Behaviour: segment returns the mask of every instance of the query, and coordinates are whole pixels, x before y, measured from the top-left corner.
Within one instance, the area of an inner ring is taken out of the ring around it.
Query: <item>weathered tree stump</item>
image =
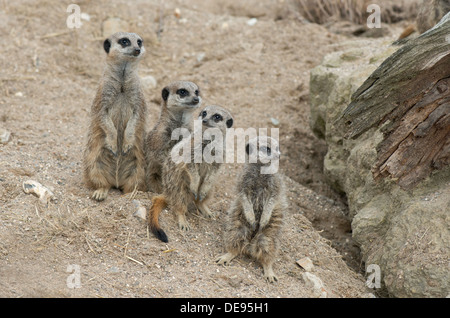
[[[382,63],[352,96],[352,101],[340,117],[348,127],[346,138],[355,138],[374,127],[380,127],[385,137],[377,148],[377,160],[372,171],[375,180],[388,176],[396,180],[403,189],[409,189],[428,176],[434,169],[440,169],[450,164],[450,12],[435,27],[406,44]]]

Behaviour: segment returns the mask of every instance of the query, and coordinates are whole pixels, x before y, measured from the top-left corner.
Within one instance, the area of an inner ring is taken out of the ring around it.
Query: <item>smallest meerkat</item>
[[[278,280],[272,267],[278,252],[284,212],[287,207],[284,186],[281,176],[273,170],[268,173],[263,173],[271,162],[279,159],[280,154],[277,141],[270,137],[257,137],[250,140],[246,146],[247,160],[237,184],[237,197],[232,203],[226,217],[224,235],[226,254],[220,256],[215,260],[219,264],[227,264],[238,255],[245,254],[253,258],[262,265],[265,277],[270,283]],[[255,163],[250,160],[252,156],[257,159]]]

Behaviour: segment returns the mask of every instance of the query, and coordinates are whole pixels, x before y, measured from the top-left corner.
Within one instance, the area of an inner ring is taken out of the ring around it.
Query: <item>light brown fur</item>
[[[162,90],[162,101],[160,118],[154,128],[148,134],[145,141],[146,171],[146,182],[148,190],[157,193],[162,193],[162,185],[161,181],[162,165],[172,148],[179,140],[171,140],[173,129],[180,128],[185,128],[192,132],[192,123],[191,119],[192,115],[200,106],[202,101],[199,87],[194,83],[186,81],[177,81],[171,83]],[[189,94],[185,96],[176,93],[182,89],[186,90]]]
[[[270,283],[279,280],[274,273],[272,266],[278,252],[284,212],[287,206],[284,189],[283,181],[277,173],[267,174],[262,174],[261,169],[265,164],[259,160],[255,163],[246,163],[237,185],[237,196],[230,206],[225,223],[224,239],[226,254],[220,256],[215,260],[219,264],[229,264],[237,255],[246,254],[258,261],[263,267],[265,277]],[[266,143],[258,137],[249,141],[246,154],[254,154],[255,150],[262,156],[268,156],[261,151],[263,145],[272,148],[271,153],[267,158],[271,157],[277,160],[279,153],[275,146],[275,142]]]
[[[216,177],[222,162],[205,162],[204,155],[201,161],[196,163],[194,153],[198,150],[200,154],[204,154],[205,149],[214,150],[210,152],[215,153],[215,148],[211,145],[207,148],[209,144],[207,140],[201,142],[195,143],[195,137],[196,131],[190,138],[182,139],[173,150],[177,151],[185,146],[189,146],[190,151],[189,154],[190,162],[175,162],[172,156],[168,156],[162,167],[162,177],[163,195],[154,198],[149,213],[149,226],[153,233],[161,240],[167,242],[167,237],[164,232],[160,227],[158,219],[159,215],[166,204],[176,215],[178,220],[179,228],[183,230],[189,230],[189,225],[186,219],[186,215],[189,203],[194,202],[199,211],[206,217],[213,216],[207,204],[212,195],[212,188],[217,179]],[[202,121],[202,135],[205,136],[205,130],[209,128],[218,129],[214,132],[219,132],[223,138],[220,147],[223,149],[225,141],[226,129],[233,125],[233,119],[230,113],[226,110],[219,106],[212,105],[203,109],[199,117]]]
[[[401,44],[400,40],[407,38],[418,30],[418,34],[421,34],[427,31],[436,25],[450,10],[450,0],[423,0],[420,4],[417,16],[415,23],[410,25],[406,27],[400,35],[397,42]]]
[[[91,120],[89,128],[87,145],[84,154],[84,178],[89,187],[94,189],[92,198],[99,201],[104,200],[107,196],[108,192],[111,187],[122,189],[125,194],[136,190],[145,190],[144,176],[145,172],[145,158],[143,148],[147,112],[147,108],[141,88],[137,70],[138,64],[145,52],[142,40],[137,34],[131,33],[117,32],[104,41],[104,47],[107,54],[105,70],[91,108]],[[123,47],[119,42],[128,39],[127,45]]]
[[[423,0],[421,5],[419,11],[417,18],[417,26],[419,33],[423,33],[430,29],[435,25],[441,20],[443,16],[450,12],[450,0]]]

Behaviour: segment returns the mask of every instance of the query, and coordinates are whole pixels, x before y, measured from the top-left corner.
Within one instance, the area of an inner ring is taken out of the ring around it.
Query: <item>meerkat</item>
[[[180,230],[189,230],[190,227],[186,219],[186,215],[189,203],[194,202],[198,210],[206,217],[212,217],[212,214],[207,204],[212,195],[212,188],[217,179],[217,175],[223,161],[223,157],[226,138],[226,130],[232,127],[234,121],[230,112],[222,107],[215,105],[211,105],[204,108],[200,113],[198,118],[201,122],[202,140],[196,143],[195,134],[183,139],[173,148],[176,153],[180,149],[188,149],[188,155],[184,161],[176,162],[173,159],[173,154],[165,160],[162,169],[162,178],[163,194],[152,198],[152,205],[149,212],[149,227],[156,237],[164,242],[168,242],[167,236],[161,228],[159,224],[159,215],[164,208],[167,207],[176,214]],[[210,154],[219,156],[217,160],[205,160],[208,148]],[[202,159],[196,162],[195,158],[199,153]],[[211,136],[204,138],[213,130],[214,138]],[[211,139],[215,141],[215,145],[213,148]]]
[[[417,31],[418,31],[418,34],[422,34],[436,25],[450,10],[450,0],[423,0],[420,4],[417,16],[415,23],[408,25],[400,35],[398,41],[406,38]]]
[[[218,264],[229,264],[237,255],[246,254],[253,258],[262,265],[265,277],[270,283],[279,280],[273,271],[273,264],[278,251],[283,221],[283,215],[287,205],[283,181],[280,175],[274,171],[264,174],[262,168],[268,166],[268,162],[279,159],[280,154],[277,141],[269,137],[257,137],[250,140],[246,146],[247,160],[237,183],[237,196],[228,210],[224,227],[224,240],[226,253],[215,259]],[[257,156],[255,164],[250,162],[250,156]]]
[[[450,0],[423,0],[418,13],[417,20],[417,28],[420,34],[421,34],[430,29],[440,21],[450,10]]]
[[[107,55],[105,70],[91,108],[91,120],[89,128],[87,144],[84,154],[84,178],[89,187],[95,189],[91,197],[99,202],[107,197],[110,188],[114,187],[120,189],[125,193],[145,189],[145,165],[144,142],[147,111],[146,103],[140,85],[140,81],[137,70],[139,62],[145,54],[142,37],[134,33],[119,32],[112,35],[104,41],[103,47]]]
[[[197,84],[187,81],[176,81],[171,83],[162,90],[162,101],[160,117],[153,129],[147,134],[145,142],[146,174],[146,183],[148,190],[158,193],[162,192],[161,176],[162,164],[178,140],[172,140],[172,132],[177,128],[185,128],[192,132],[192,120],[193,113],[200,107],[202,100],[200,90]]]

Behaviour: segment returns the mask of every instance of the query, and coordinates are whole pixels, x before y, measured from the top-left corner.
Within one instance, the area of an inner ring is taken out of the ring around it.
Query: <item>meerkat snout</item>
[[[226,110],[219,106],[211,105],[206,107],[201,111],[199,115],[199,119],[202,120],[202,125],[206,127],[215,127],[226,126],[226,128],[231,128],[233,124],[233,119],[231,114]]]

